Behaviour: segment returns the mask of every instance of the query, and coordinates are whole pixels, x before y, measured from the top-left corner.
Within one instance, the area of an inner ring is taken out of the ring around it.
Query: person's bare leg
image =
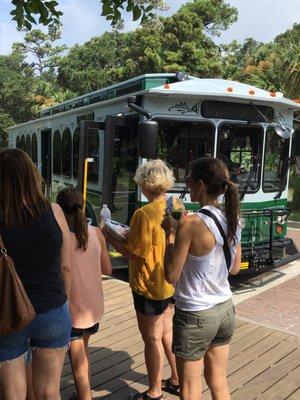
[[[26,377],[25,366],[24,355],[21,356],[13,360],[8,362],[4,362],[0,367],[0,400],[25,400],[27,388],[26,387]]]
[[[229,344],[221,346],[215,347],[211,347],[206,354],[204,360],[204,373],[205,379],[210,390],[212,396],[212,400],[230,400],[231,398],[228,386],[227,377],[227,368],[229,352]]]
[[[89,348],[88,348],[90,336],[89,334],[85,334],[83,340],[84,338],[84,344],[85,352],[88,363],[88,372],[90,385],[91,387],[91,365],[90,361]]]
[[[89,370],[89,361],[86,354],[85,343],[83,338],[79,338],[71,341],[69,352],[69,355],[71,363],[76,390],[77,396],[79,400],[92,400],[91,392]]]
[[[202,396],[202,389],[201,378],[203,367],[203,359],[198,360],[194,361],[187,360],[180,357],[176,357],[176,362],[179,379],[180,389],[180,400],[201,400]]]
[[[26,365],[26,375],[27,389],[27,393],[26,400],[36,400],[33,389],[32,374],[32,370],[31,363]]]
[[[145,361],[147,369],[149,384],[149,390],[148,392],[149,396],[154,398],[160,396],[162,392],[161,389],[161,383],[163,371],[163,366],[164,354],[162,342],[163,328],[163,315],[153,316],[146,316],[136,311],[140,333],[141,332],[145,346],[144,352],[145,354]]]
[[[172,351],[173,329],[173,325],[172,320],[174,313],[174,305],[170,304],[167,308],[163,314],[163,334],[162,341],[165,353],[169,363],[171,370],[171,375],[170,379],[173,384],[178,385],[179,381],[177,372],[175,356]]]
[[[33,388],[36,400],[61,400],[60,391],[60,381],[62,369],[65,357],[65,349],[55,349],[39,348],[34,350],[33,349],[32,374]]]

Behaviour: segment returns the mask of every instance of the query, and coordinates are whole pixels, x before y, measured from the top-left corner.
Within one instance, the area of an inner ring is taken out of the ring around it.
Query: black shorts
[[[174,298],[172,297],[162,300],[151,300],[145,297],[134,292],[132,292],[133,296],[134,306],[135,310],[139,312],[144,315],[151,316],[161,315],[166,309],[170,303],[174,305]]]
[[[91,327],[83,329],[77,328],[73,328],[72,326],[71,335],[71,340],[77,339],[82,337],[86,334],[91,335],[97,333],[99,329],[99,323],[97,323]]]

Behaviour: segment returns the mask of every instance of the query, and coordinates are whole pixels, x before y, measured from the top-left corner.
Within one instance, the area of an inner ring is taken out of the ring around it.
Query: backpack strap
[[[215,215],[214,213],[207,209],[200,209],[198,212],[203,214],[211,218],[215,223],[215,224],[219,230],[220,233],[223,239],[223,250],[226,262],[228,272],[229,272],[231,265],[231,254],[227,238],[223,229],[218,219]]]

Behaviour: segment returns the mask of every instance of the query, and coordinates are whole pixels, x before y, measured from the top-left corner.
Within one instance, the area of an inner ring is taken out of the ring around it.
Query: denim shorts
[[[36,315],[35,317],[26,328],[16,333],[0,336],[0,363],[17,358],[32,348],[41,348],[58,349],[67,347],[70,341],[71,323],[71,319],[67,302],[61,306]]]
[[[235,327],[235,315],[234,308],[231,298],[225,302],[217,305],[209,309],[200,311],[185,311],[176,308],[173,320],[173,351],[176,356],[193,361],[203,358],[210,347],[215,347],[227,344],[231,341]]]

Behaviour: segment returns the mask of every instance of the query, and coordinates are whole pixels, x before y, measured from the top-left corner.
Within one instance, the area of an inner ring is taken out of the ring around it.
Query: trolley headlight
[[[278,215],[277,218],[277,224],[282,225],[286,222],[287,218],[287,214],[283,215]]]

